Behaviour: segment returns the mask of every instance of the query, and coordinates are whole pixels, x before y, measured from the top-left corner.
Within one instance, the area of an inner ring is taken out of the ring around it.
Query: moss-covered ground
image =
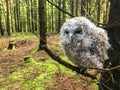
[[[55,61],[54,61],[43,51],[36,52],[37,47],[39,43],[39,38],[34,35],[29,33],[25,34],[21,33],[22,34],[14,34],[10,37],[4,37],[0,38],[0,90],[98,90],[98,86],[95,81],[78,74],[75,72],[61,65]],[[61,47],[59,37],[59,35],[54,35],[52,34],[47,37],[48,46],[52,51],[58,55],[63,59],[70,63],[71,63],[68,59],[64,54]],[[10,50],[7,50],[8,45],[10,40],[14,40],[16,43],[14,49]]]

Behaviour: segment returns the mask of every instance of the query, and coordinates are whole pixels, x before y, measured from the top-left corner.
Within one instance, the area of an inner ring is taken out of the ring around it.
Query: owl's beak
[[[71,42],[73,41],[73,34],[69,34],[70,43]]]

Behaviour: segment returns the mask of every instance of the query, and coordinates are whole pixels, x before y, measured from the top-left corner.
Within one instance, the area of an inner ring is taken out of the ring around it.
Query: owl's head
[[[80,41],[87,36],[90,35],[91,31],[90,30],[96,26],[90,21],[84,17],[76,17],[74,18],[73,18],[64,23],[63,26],[62,26],[60,31],[61,43],[65,45],[73,43],[71,42],[75,40],[77,41]]]

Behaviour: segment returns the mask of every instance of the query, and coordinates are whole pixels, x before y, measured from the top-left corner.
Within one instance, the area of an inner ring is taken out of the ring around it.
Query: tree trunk
[[[14,6],[14,21],[15,25],[14,25],[16,33],[17,31],[17,22],[16,18],[17,20],[16,15],[16,6]]]
[[[32,1],[34,2],[34,30],[37,31],[37,18],[38,20],[37,15],[38,14],[37,11],[38,11],[37,6],[37,0]]]
[[[52,14],[51,18],[52,16],[51,20],[52,26],[52,31],[56,30],[54,28],[54,12],[53,8],[54,10],[53,5],[51,5]],[[52,0],[51,0],[52,2],[54,1]]]
[[[20,27],[19,29],[20,25],[19,14],[20,16],[19,11],[20,13],[19,9],[20,11],[19,7],[20,9],[19,5],[20,1],[18,0],[16,2],[16,8],[15,6],[16,14],[16,25],[17,25],[16,29],[18,30],[15,31],[20,32]]]
[[[113,49],[109,50],[109,59],[105,64],[105,65],[108,64],[107,62],[111,63],[111,66],[109,67],[114,67],[118,65],[120,65],[120,0],[110,0],[111,5],[110,8],[109,17],[109,21],[108,23],[109,27],[105,29],[109,30],[108,31],[108,33],[110,40],[110,42],[112,46],[112,48]],[[113,90],[120,90],[120,69],[116,69],[118,70],[113,70],[110,72],[111,71],[107,72],[101,73],[101,81],[104,82],[105,85],[102,85],[102,86],[101,90],[111,90],[106,87],[108,87],[112,89]]]
[[[31,24],[32,32],[33,34],[35,30],[33,29],[35,29],[34,24],[35,20],[34,19],[34,9],[33,0],[31,0]]]
[[[100,7],[100,0],[95,1],[97,2],[97,21],[101,22],[100,21],[100,10],[101,12]],[[99,24],[98,25],[99,27]]]
[[[76,16],[78,16],[78,10],[79,2],[80,1],[76,0]]]
[[[8,35],[9,37],[11,35],[10,30],[10,26],[9,13],[9,9],[8,0],[6,0],[6,4],[7,14],[7,18],[6,27]]]
[[[39,0],[39,33],[40,37],[39,42],[39,50],[44,49],[42,47],[47,45],[46,40],[46,29],[47,31],[46,22],[46,15],[45,8],[44,4],[45,4],[44,0]]]
[[[58,10],[58,30],[57,28],[58,32],[60,32],[61,24],[61,12],[62,11]],[[58,0],[58,6],[61,7],[61,0]]]
[[[12,12],[13,8],[12,7],[12,3],[10,2],[9,6],[10,4],[10,16],[11,20],[10,18],[11,28],[10,27],[12,33],[13,31],[14,33],[13,21],[13,17],[12,19],[13,15]]]
[[[70,6],[71,14],[74,15],[74,0],[70,0]]]
[[[51,19],[50,8],[51,6],[48,2],[47,7],[48,7],[47,10],[48,10],[46,14],[48,15],[46,15],[47,19],[47,30],[50,31],[51,31]]]
[[[108,17],[109,11],[109,1],[108,0],[104,3],[106,3],[105,7],[106,5],[105,11],[103,10],[104,11],[103,14],[103,23],[109,22],[108,21]]]
[[[27,14],[26,12],[27,20],[27,31],[30,32],[31,32],[31,28],[30,19],[30,7],[29,9],[30,4],[29,0],[27,0],[26,3],[27,7],[26,8],[27,12],[26,10]]]
[[[0,12],[0,32],[1,36],[4,36],[4,32],[2,24],[2,16]],[[0,11],[1,11],[1,10],[0,9]]]

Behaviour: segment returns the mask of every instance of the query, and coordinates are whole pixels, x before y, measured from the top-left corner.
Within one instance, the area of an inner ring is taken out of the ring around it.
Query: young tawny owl
[[[69,20],[70,21],[65,22],[61,28],[60,33],[61,41],[64,51],[67,56],[73,63],[79,67],[90,68],[103,68],[104,61],[108,59],[107,51],[110,47],[109,41],[107,34],[107,32],[103,29],[95,26],[91,21],[84,17],[76,17]]]

